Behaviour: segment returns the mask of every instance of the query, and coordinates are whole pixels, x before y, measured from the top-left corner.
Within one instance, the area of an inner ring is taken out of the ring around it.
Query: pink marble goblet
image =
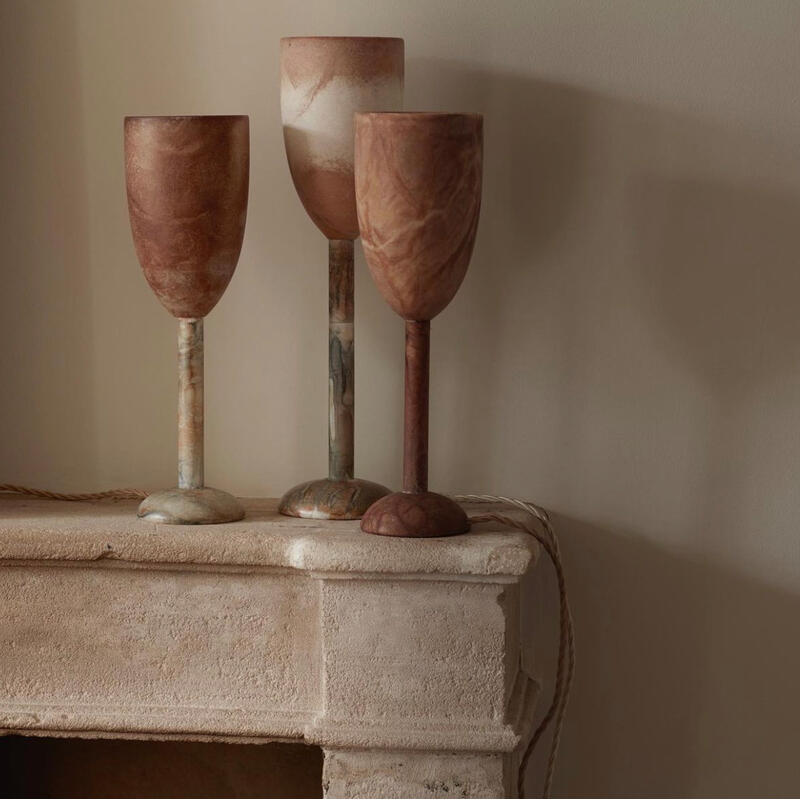
[[[448,497],[428,491],[428,414],[430,321],[449,304],[463,281],[471,256],[479,217],[482,181],[482,116],[473,114],[418,113],[362,113],[355,116],[355,175],[358,218],[365,255],[373,278],[386,301],[406,322],[405,412],[403,490],[379,499],[365,514],[360,525],[365,532],[390,536],[433,537],[465,533],[470,526],[462,508]]]
[[[178,407],[178,488],[151,493],[139,506],[138,516],[154,521],[177,524],[223,523],[244,517],[242,505],[230,494],[204,485],[203,331],[203,319],[221,298],[237,265],[245,228],[249,179],[249,118],[245,116],[193,116],[189,117],[127,117],[124,124],[125,166],[129,215],[135,247],[146,278],[159,300],[178,321],[179,402]]]
[[[295,188],[308,214],[329,242],[329,477],[302,483],[288,491],[280,502],[281,514],[327,519],[358,519],[375,500],[389,492],[381,485],[354,477],[354,331],[353,250],[358,231],[353,170],[353,113],[361,110],[398,110],[402,105],[404,69],[404,44],[402,39],[371,37],[296,37],[281,39],[281,106],[286,153]]]

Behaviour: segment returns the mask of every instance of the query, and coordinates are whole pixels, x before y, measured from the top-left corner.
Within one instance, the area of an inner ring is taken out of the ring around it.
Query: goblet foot
[[[242,519],[245,514],[243,507],[234,496],[226,492],[209,487],[195,489],[176,488],[155,492],[144,499],[138,508],[138,517],[158,523],[191,525],[200,524],[216,524],[236,521]]]
[[[442,537],[466,533],[470,527],[466,513],[456,502],[443,495],[430,492],[396,492],[383,498],[370,507],[362,519],[361,528],[365,532],[379,535],[417,538]]]
[[[376,483],[361,479],[339,480],[326,478],[299,484],[285,493],[279,504],[279,513],[289,516],[316,519],[339,519],[344,520],[361,519],[370,506],[389,493],[389,489]]]

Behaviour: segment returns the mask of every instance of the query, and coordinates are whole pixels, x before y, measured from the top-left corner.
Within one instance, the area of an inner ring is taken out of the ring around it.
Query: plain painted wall
[[[578,636],[577,674],[554,793],[578,795],[774,795],[800,792],[800,535],[800,4],[793,2],[377,1],[4,0],[0,6],[2,78],[2,290],[0,294],[0,479],[66,491],[175,483],[175,323],[156,301],[139,270],[129,232],[123,180],[122,119],[125,114],[249,113],[253,160],[248,226],[239,267],[225,296],[207,321],[207,480],[242,495],[275,495],[299,480],[324,474],[326,465],[326,246],[297,201],[284,157],[278,102],[278,38],[290,34],[380,34],[406,37],[406,108],[480,111],[487,117],[484,209],[471,269],[457,298],[433,325],[431,483],[438,490],[500,492],[528,497],[553,510],[563,544]],[[402,326],[374,289],[357,246],[357,472],[397,487],[401,460]],[[541,671],[552,669],[552,577],[544,567],[531,580],[525,609]],[[531,773],[530,792],[537,792],[541,763]]]

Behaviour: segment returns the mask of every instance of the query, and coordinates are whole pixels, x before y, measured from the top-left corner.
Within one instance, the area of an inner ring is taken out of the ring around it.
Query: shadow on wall
[[[703,502],[696,509],[698,523],[694,534],[709,549],[714,546],[730,553],[754,551],[753,541],[761,541],[768,550],[771,536],[790,526],[793,532],[800,526],[800,507],[797,500],[797,459],[790,456],[797,438],[795,425],[787,430],[773,404],[793,405],[790,394],[800,385],[800,314],[796,311],[800,290],[800,195],[777,186],[647,172],[630,181],[627,190],[633,243],[632,248],[640,306],[651,321],[654,346],[681,365],[708,399],[703,426],[696,432],[705,461],[700,474]]]
[[[578,648],[578,672],[568,714],[554,789],[555,796],[783,796],[800,783],[796,749],[800,651],[794,634],[800,614],[800,597],[706,563],[662,550],[639,537],[606,530],[572,519],[556,518],[568,569]]]
[[[0,9],[1,61],[7,79],[2,82],[3,123],[0,134],[3,182],[3,206],[2,235],[5,265],[0,303],[0,377],[4,390],[0,396],[0,463],[6,472],[0,480],[36,483],[34,463],[56,465],[63,479],[56,488],[69,488],[71,475],[93,470],[93,413],[91,402],[92,367],[87,215],[80,84],[73,3],[39,4],[8,2]],[[68,187],[71,202],[63,203],[63,187]],[[57,413],[53,413],[53,396],[58,396]],[[18,464],[23,453],[25,468]]]
[[[782,186],[781,160],[793,157],[766,133],[521,76],[479,71],[464,65],[425,59],[407,64],[407,87],[424,87],[405,107],[482,111],[487,116],[484,209],[473,262],[455,306],[469,325],[450,326],[446,311],[434,325],[432,427],[481,420],[467,436],[450,433],[431,449],[432,472],[448,476],[448,490],[482,489],[524,495],[566,510],[558,519],[576,622],[578,667],[554,789],[556,796],[625,796],[784,795],[800,788],[796,748],[800,648],[793,633],[800,615],[799,595],[747,576],[758,542],[775,562],[800,524],[792,457],[774,462],[768,443],[759,440],[758,400],[797,385],[800,278],[800,195]],[[526,609],[541,654],[552,650],[553,582],[538,575],[530,598],[546,607]],[[588,516],[636,520],[624,530],[577,520]],[[531,796],[540,789],[544,747],[527,778]],[[552,664],[545,655],[535,669],[552,676]],[[550,418],[536,418],[549,401],[555,408]],[[527,405],[515,410],[509,396],[521,396]]]
[[[673,351],[719,399],[740,402],[750,391],[800,361],[800,316],[797,312],[797,300],[800,295],[800,269],[796,268],[800,245],[800,194],[780,187],[712,179],[707,177],[648,171],[633,177],[627,189],[636,270],[645,311],[654,320],[658,346]]]
[[[501,386],[497,376],[508,354],[501,352],[516,324],[506,314],[505,297],[526,285],[521,272],[532,275],[542,255],[556,248],[563,237],[585,174],[583,159],[586,151],[587,121],[582,94],[563,86],[516,75],[473,70],[460,64],[432,59],[410,59],[406,66],[406,108],[477,111],[485,115],[482,213],[475,249],[465,282],[454,303],[435,322],[432,370],[436,385],[432,394],[432,430],[438,419],[481,419],[481,426],[472,429],[469,437],[448,436],[443,445],[431,448],[432,472],[451,475],[454,490],[487,485],[483,473],[496,474],[498,432],[505,426],[498,397],[514,387]],[[526,331],[531,337],[538,335],[535,326]],[[466,387],[478,385],[480,391],[465,391]],[[458,323],[469,318],[469,327]]]

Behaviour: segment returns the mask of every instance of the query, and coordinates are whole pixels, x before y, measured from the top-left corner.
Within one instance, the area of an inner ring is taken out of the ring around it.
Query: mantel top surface
[[[136,518],[136,501],[66,502],[0,494],[0,561],[89,562],[103,560],[143,564],[270,568],[326,573],[393,574],[403,575],[522,576],[537,558],[538,546],[533,537],[495,523],[479,523],[466,535],[435,539],[397,539],[363,534],[357,521],[326,521],[290,518],[278,515],[276,499],[245,499],[246,517],[241,522],[204,526],[183,526],[156,524]],[[488,506],[470,505],[467,513],[478,513]]]

